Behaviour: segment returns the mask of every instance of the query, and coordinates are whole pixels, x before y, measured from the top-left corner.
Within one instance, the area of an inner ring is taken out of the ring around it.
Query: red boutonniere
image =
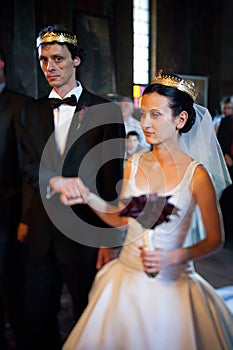
[[[85,114],[88,108],[88,107],[84,105],[85,106],[82,106],[78,113],[78,117],[76,118],[78,118],[78,122],[77,129],[80,129],[81,125],[82,122]]]

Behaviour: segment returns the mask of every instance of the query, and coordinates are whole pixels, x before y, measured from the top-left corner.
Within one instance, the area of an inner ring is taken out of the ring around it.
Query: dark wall
[[[233,0],[201,0],[191,1],[181,0],[177,1],[169,0],[157,0],[157,29],[158,33],[157,42],[157,63],[158,67],[163,67],[167,71],[189,75],[207,76],[209,80],[208,107],[213,115],[218,110],[221,97],[226,94],[233,94],[233,47],[232,43],[233,27],[232,15],[233,13]]]
[[[132,4],[130,0],[68,0],[64,1],[54,0],[9,0],[1,6],[0,19],[0,45],[5,50],[8,62],[8,83],[16,89],[36,97],[47,92],[48,87],[40,71],[35,54],[35,39],[38,32],[41,28],[52,23],[61,23],[72,27],[74,23],[74,13],[82,12],[95,16],[103,16],[107,18],[109,26],[115,84],[113,93],[132,95],[132,78],[133,74],[132,57],[133,50],[132,45],[133,32],[132,21]],[[157,0],[157,17],[154,44],[156,51],[152,53],[157,68],[162,67],[165,71],[191,75],[205,76],[209,78],[208,106],[212,114],[217,110],[220,98],[224,95],[233,93],[233,47],[232,43],[233,25],[232,17],[233,9],[233,0],[198,0],[194,1],[180,0]],[[151,72],[151,77],[156,73]]]
[[[109,26],[111,50],[112,50],[113,69],[117,80],[116,65],[118,60],[115,54],[118,46],[117,43],[116,18],[115,13],[116,9],[114,0],[87,0],[83,1],[73,0],[68,0],[64,1],[54,0],[49,1],[45,0],[36,1],[36,0],[11,0],[5,2],[0,14],[0,45],[4,50],[6,54],[8,68],[7,75],[7,80],[10,87],[37,97],[42,95],[48,91],[48,87],[40,70],[35,50],[35,39],[40,29],[51,24],[60,23],[68,27],[74,28],[74,15],[80,12],[94,16],[106,17]],[[128,53],[128,61],[131,57]],[[128,19],[131,17],[126,14]]]

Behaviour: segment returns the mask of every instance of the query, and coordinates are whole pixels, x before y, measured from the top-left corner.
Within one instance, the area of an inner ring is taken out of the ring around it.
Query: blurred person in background
[[[131,131],[135,131],[138,133],[139,137],[140,147],[143,147],[145,151],[149,151],[150,150],[150,146],[146,141],[145,135],[143,134],[140,123],[133,115],[134,110],[134,106],[133,102],[129,97],[125,96],[119,100],[119,104],[121,108],[125,126],[126,131],[126,135]]]
[[[233,111],[232,114],[224,117],[221,121],[218,129],[217,136],[220,145],[223,152],[226,163],[232,180],[233,180]],[[224,190],[220,199],[220,204],[223,216],[224,227],[226,239],[226,243],[225,244],[227,248],[230,243],[232,246],[233,240],[233,208],[232,204],[233,194],[233,185],[231,184]]]
[[[135,153],[137,152],[140,153],[144,153],[148,151],[148,148],[146,147],[141,147],[140,145],[139,134],[135,131],[133,130],[129,132],[128,133],[126,136],[126,159],[127,159]]]
[[[221,114],[219,114],[213,117],[213,122],[216,134],[217,134],[218,130],[221,120],[225,117],[233,114],[233,96],[231,95],[227,95],[223,97],[220,102],[220,108]]]
[[[21,331],[23,326],[22,321],[24,307],[23,303],[24,297],[24,285],[27,251],[27,247],[26,243],[22,243],[17,240],[17,227],[19,232],[27,231],[27,226],[22,221],[22,179],[20,174],[18,150],[19,122],[21,112],[25,103],[33,98],[12,90],[7,86],[6,77],[6,59],[3,51],[0,47],[0,128],[1,132],[0,151],[0,163],[1,167],[0,178],[0,350],[7,348],[5,336],[5,321],[8,320],[12,326],[16,340],[17,349],[20,348]]]

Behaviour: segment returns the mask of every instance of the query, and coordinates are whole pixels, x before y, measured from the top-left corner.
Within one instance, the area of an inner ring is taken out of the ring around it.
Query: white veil
[[[189,132],[181,134],[179,140],[182,149],[194,159],[201,163],[206,168],[210,175],[214,184],[218,198],[220,198],[222,191],[231,184],[231,180],[220,145],[219,145],[214,128],[211,116],[207,108],[196,104],[193,105],[196,112],[196,118],[195,123]],[[189,245],[194,243],[205,237],[205,232],[198,206],[194,213],[192,222],[188,236],[185,245]]]

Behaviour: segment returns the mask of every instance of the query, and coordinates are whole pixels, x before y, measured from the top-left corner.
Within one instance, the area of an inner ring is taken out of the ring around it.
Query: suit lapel
[[[63,157],[64,157],[72,146],[75,141],[82,135],[89,120],[89,113],[86,112],[88,111],[84,111],[86,107],[87,108],[92,105],[92,102],[91,95],[84,87],[79,99],[75,112],[73,116],[69,130],[65,149]],[[79,120],[80,114],[84,112],[82,120]]]
[[[45,131],[46,136],[49,137],[51,136],[54,131],[54,118],[52,109],[49,102],[48,98],[45,98],[43,102],[45,103],[38,104],[38,108],[40,108],[40,121],[42,124]]]
[[[78,101],[77,107],[76,108],[76,112],[81,110],[84,106],[86,107],[87,105],[87,107],[92,105],[92,102],[91,95],[84,87],[83,90]]]

